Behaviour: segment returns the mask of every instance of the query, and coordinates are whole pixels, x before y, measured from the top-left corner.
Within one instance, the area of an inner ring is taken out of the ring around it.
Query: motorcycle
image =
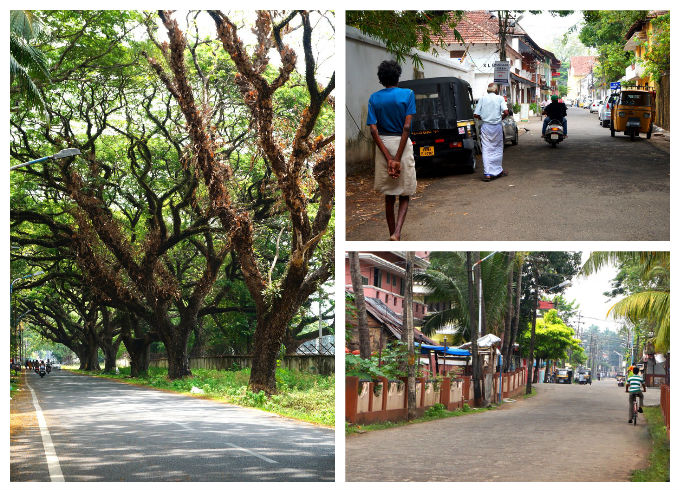
[[[548,125],[544,137],[545,141],[555,147],[564,140],[564,134],[563,127],[561,122],[557,120],[551,120]]]
[[[45,365],[40,365],[39,370],[38,368],[38,373],[40,376],[42,378],[47,374]]]
[[[48,374],[51,373],[52,366],[50,365],[52,364],[47,364],[46,367],[46,371]]]

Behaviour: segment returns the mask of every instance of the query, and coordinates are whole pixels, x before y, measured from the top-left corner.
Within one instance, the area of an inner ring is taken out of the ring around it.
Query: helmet
[[[552,95],[551,98],[552,101],[557,101],[559,99],[558,95]]]

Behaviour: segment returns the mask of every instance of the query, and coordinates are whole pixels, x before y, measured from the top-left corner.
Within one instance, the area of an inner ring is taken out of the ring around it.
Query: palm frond
[[[660,291],[648,290],[633,294],[621,300],[611,307],[608,313],[613,313],[614,318],[624,318],[634,323],[638,323],[644,321],[648,321],[654,328],[656,335],[656,341],[657,349],[661,348],[664,352],[670,350],[670,292],[666,291]]]

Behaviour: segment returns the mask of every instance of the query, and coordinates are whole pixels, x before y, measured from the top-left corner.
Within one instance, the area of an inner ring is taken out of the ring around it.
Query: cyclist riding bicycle
[[[643,378],[639,373],[639,369],[637,366],[633,368],[632,374],[628,378],[626,384],[626,390],[629,394],[629,423],[633,423],[633,414],[635,397],[639,397],[639,407],[638,412],[642,413],[643,401],[644,399],[643,392],[646,392],[646,386]]]

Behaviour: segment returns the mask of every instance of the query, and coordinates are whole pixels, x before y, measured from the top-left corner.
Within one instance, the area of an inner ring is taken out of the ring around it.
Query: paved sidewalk
[[[594,382],[592,386],[539,384],[537,396],[504,405],[502,409],[351,436],[346,440],[346,480],[351,481],[628,481],[631,471],[646,466],[650,445],[645,418],[640,417],[637,428],[627,423],[627,396],[612,378]],[[644,404],[659,405],[659,389],[648,389]]]

